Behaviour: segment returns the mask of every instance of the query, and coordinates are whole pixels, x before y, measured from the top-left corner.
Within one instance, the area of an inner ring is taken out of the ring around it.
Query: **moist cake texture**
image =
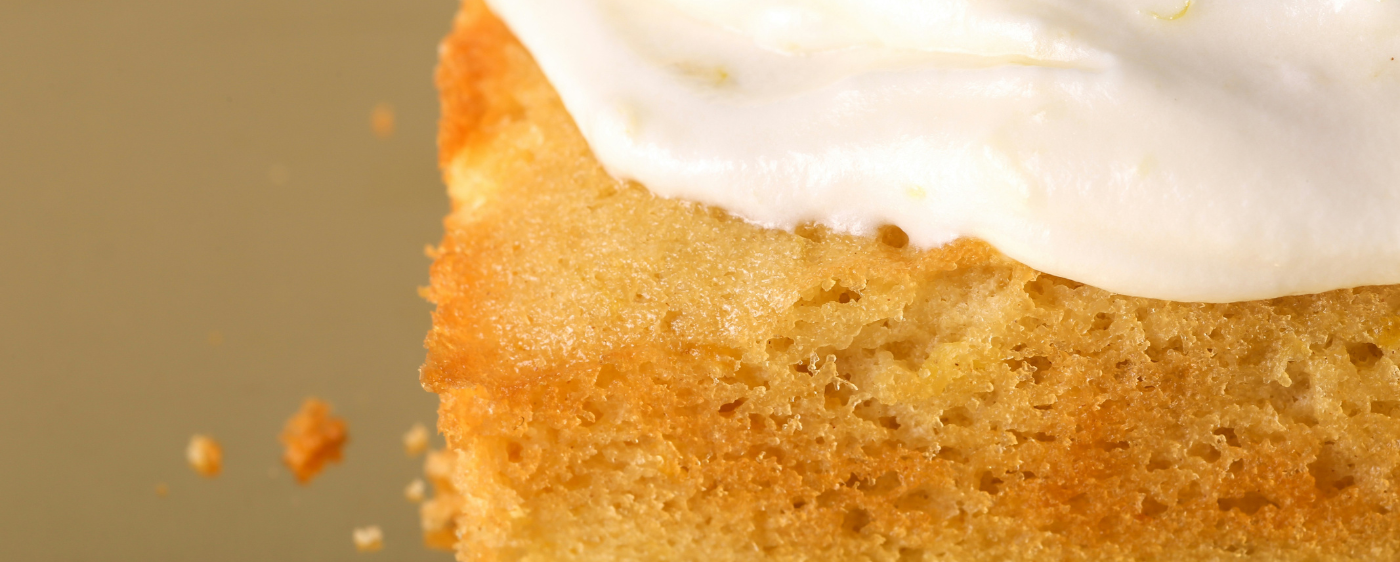
[[[460,560],[1395,560],[1400,551],[1400,287],[1388,285],[1233,304],[1196,304],[1126,297],[1034,271],[971,239],[920,252],[897,228],[861,238],[804,226],[793,232],[757,228],[714,208],[652,196],[643,186],[616,181],[599,165],[532,58],[478,1],[466,2],[443,49],[438,81],[442,94],[441,162],[454,204],[425,295],[437,305],[421,382],[441,396],[439,423],[448,449],[429,456],[429,476],[437,494],[422,507],[432,543],[452,543]]]

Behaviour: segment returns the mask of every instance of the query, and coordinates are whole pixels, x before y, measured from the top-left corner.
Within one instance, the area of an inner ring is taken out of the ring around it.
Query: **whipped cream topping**
[[[1171,300],[1228,302],[1400,281],[1400,61],[1400,0],[582,0],[487,0],[534,55],[605,168],[658,194],[719,206],[753,223],[782,229],[811,220],[845,232],[870,233],[885,223],[901,227],[918,247],[934,247],[964,236],[980,238],[1030,267],[1116,292]]]

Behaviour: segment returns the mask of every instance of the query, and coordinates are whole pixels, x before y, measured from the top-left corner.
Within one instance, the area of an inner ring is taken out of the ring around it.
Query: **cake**
[[[454,546],[458,560],[1395,560],[1400,551],[1400,286],[1369,286],[1263,300],[1209,304],[1125,296],[1037,271],[972,238],[922,249],[894,225],[861,236],[807,223],[790,230],[759,227],[717,207],[660,196],[606,172],[530,53],[481,2],[467,0],[441,50],[441,165],[453,201],[425,294],[436,307],[420,382],[440,397],[439,423],[447,448],[428,457],[434,496],[422,507],[430,543]]]
[[[348,441],[347,425],[344,420],[331,414],[331,405],[313,396],[304,400],[300,409],[287,420],[279,437],[283,447],[282,460],[299,483],[305,485],[315,478],[329,463],[341,462],[344,447]]]

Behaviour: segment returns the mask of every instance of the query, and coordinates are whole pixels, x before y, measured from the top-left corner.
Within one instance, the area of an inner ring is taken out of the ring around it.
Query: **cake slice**
[[[863,238],[808,225],[793,232],[759,228],[711,207],[653,196],[643,186],[614,179],[601,167],[532,57],[479,1],[468,0],[442,48],[438,80],[442,93],[441,163],[453,203],[426,295],[437,306],[421,381],[441,398],[439,426],[448,448],[430,459],[436,495],[423,509],[434,542],[453,541],[459,560],[1395,560],[1400,556],[1400,287],[1390,285],[1233,304],[1192,304],[1122,296],[1035,271],[972,239],[919,251],[897,227]]]

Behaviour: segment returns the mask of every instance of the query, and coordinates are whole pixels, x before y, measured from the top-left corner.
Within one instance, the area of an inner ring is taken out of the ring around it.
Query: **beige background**
[[[416,510],[402,496],[403,487],[420,473],[421,461],[405,458],[399,436],[414,422],[432,423],[436,401],[415,382],[430,309],[415,293],[428,277],[423,247],[438,240],[447,202],[434,164],[436,101],[431,81],[437,42],[449,29],[454,0],[0,0],[0,484],[0,560],[65,561],[108,560],[449,560],[420,546]],[[279,428],[307,394],[326,398],[350,422],[347,459],[307,487],[298,487],[279,463]],[[225,473],[215,480],[200,479],[183,462],[183,448],[193,432],[209,432],[225,445]],[[383,552],[360,555],[350,545],[352,527],[379,523],[387,536]],[[397,108],[397,132],[387,140],[371,134],[370,110],[383,101]],[[166,498],[154,492],[162,481],[170,488]]]

